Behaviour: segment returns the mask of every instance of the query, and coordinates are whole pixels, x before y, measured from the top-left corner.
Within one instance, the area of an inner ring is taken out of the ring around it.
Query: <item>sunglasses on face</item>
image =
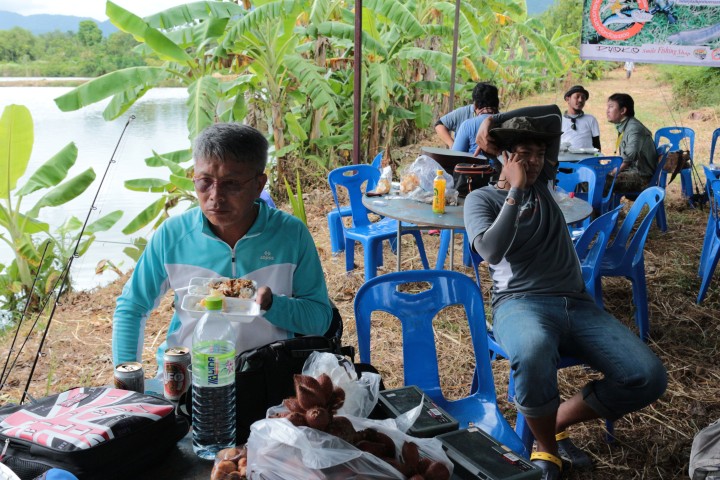
[[[233,179],[216,179],[209,177],[193,177],[195,188],[198,193],[207,193],[213,186],[216,190],[221,189],[227,193],[239,193],[245,190],[245,185],[257,178],[258,174],[245,180]]]

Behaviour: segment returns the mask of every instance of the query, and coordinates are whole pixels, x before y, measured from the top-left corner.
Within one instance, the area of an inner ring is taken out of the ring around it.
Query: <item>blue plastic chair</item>
[[[671,126],[658,129],[655,133],[654,140],[656,147],[668,142],[670,143],[670,151],[675,151],[682,148],[681,142],[684,140],[688,147],[690,158],[690,168],[681,170],[681,192],[684,197],[691,198],[693,194],[692,175],[694,153],[695,133],[690,127]],[[666,142],[662,141],[666,138]]]
[[[632,283],[633,299],[635,306],[635,319],[639,330],[639,334],[643,341],[647,341],[649,330],[647,291],[644,264],[644,246],[653,220],[659,210],[665,195],[664,189],[658,187],[649,187],[642,192],[634,202],[612,242],[607,247],[601,266],[600,276],[621,276],[629,279]],[[602,296],[602,289],[601,278],[597,277],[595,291],[597,295]],[[634,225],[639,222],[639,226],[635,230]],[[642,212],[647,209],[646,213]]]
[[[706,241],[703,247],[704,260],[701,254],[701,275],[702,279],[700,289],[697,298],[697,305],[703,301],[720,257],[720,180],[715,179],[707,182],[711,185],[712,196],[710,216],[708,223],[708,230],[712,219],[713,226],[712,231],[706,233]],[[709,235],[711,239],[710,242],[706,242]]]
[[[670,144],[663,144],[656,148],[659,159],[654,175],[649,183],[649,187],[655,186],[665,190],[667,179],[667,172],[663,169],[670,149]],[[630,200],[635,200],[641,192],[626,192],[622,193],[618,192],[613,194],[613,200],[610,208],[616,208],[620,203],[622,196]],[[663,232],[667,232],[667,223],[666,214],[663,201],[659,207],[656,219],[657,227]]]
[[[608,242],[612,233],[615,228],[622,204],[614,209],[602,215],[593,221],[584,231],[574,244],[576,253],[580,262],[583,278],[587,291],[595,300],[599,308],[603,308],[602,291],[596,291],[596,287],[600,276],[600,267],[606,248]]]
[[[261,199],[266,202],[266,204],[272,208],[277,208],[276,205],[270,195],[267,191],[263,189],[260,196]]]
[[[713,180],[720,178],[720,169],[716,169],[703,165],[703,169],[705,173],[706,181],[705,186],[707,197],[711,204],[711,207],[709,212],[705,235],[699,263],[698,276],[703,277],[703,272],[706,262],[706,258],[710,251],[715,237],[714,233],[716,228],[715,219],[712,208],[712,200],[714,196],[712,185]]]
[[[327,218],[331,248],[333,255],[345,250],[345,242],[343,230],[343,217],[350,217],[352,214],[349,206],[341,206],[343,207],[336,208],[327,213]],[[376,155],[371,165],[379,170],[381,168],[384,151],[382,151]],[[367,189],[371,190],[375,188],[375,184],[368,183]]]
[[[595,172],[591,167],[579,166],[566,173],[559,169],[556,176],[557,180],[557,186],[567,192],[575,192],[578,186],[583,184],[587,184],[587,191],[578,193],[577,195],[586,199],[594,199],[597,181]],[[590,224],[590,218],[576,224],[586,227]]]
[[[718,139],[720,136],[720,128],[717,128],[713,133],[711,143],[709,162],[709,164],[713,164],[714,155],[715,149]]]
[[[438,405],[458,420],[461,428],[467,428],[471,422],[516,452],[527,457],[528,451],[508,423],[498,408],[490,359],[487,354],[488,350],[484,309],[482,295],[477,285],[467,276],[457,272],[441,270],[409,271],[390,273],[370,280],[361,286],[356,295],[354,306],[360,356],[362,362],[370,363],[370,338],[371,316],[374,311],[386,312],[398,318],[402,325],[404,376],[404,385],[417,385]],[[468,396],[457,400],[447,400],[444,396],[440,384],[433,321],[440,311],[451,305],[463,305],[469,323],[471,338],[475,356],[474,389]],[[401,292],[399,287],[412,282],[422,282],[429,285],[428,289],[418,292]]]
[[[578,165],[590,167],[595,171],[596,177],[596,181],[595,194],[591,202],[596,211],[601,215],[609,211],[615,182],[615,176],[611,175],[612,180],[607,193],[603,194],[605,188],[606,180],[612,171],[620,168],[622,161],[622,157],[618,156],[603,156],[599,157],[592,157],[579,161]]]
[[[443,269],[449,250],[451,242],[451,229],[444,229],[440,231],[440,240],[436,262],[435,269]],[[455,234],[463,233],[463,264],[466,266],[471,266],[470,253],[470,247],[467,235],[465,229],[454,230]]]
[[[376,276],[377,267],[383,265],[382,244],[383,240],[396,239],[398,225],[396,219],[384,218],[377,222],[371,222],[368,216],[368,211],[362,204],[363,184],[376,184],[379,179],[380,171],[371,165],[353,165],[337,168],[329,173],[328,180],[336,206],[340,209],[340,204],[337,193],[337,187],[341,186],[347,189],[352,213],[352,227],[346,227],[342,225],[345,241],[346,271],[354,270],[354,242],[360,242],[364,249],[364,255],[365,277],[366,281]],[[402,234],[409,234],[414,236],[419,250],[421,260],[424,268],[429,268],[424,246],[419,229],[403,230]]]

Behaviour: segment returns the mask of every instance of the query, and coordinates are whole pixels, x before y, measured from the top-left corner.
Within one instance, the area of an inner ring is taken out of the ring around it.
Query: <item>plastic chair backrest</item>
[[[714,168],[710,168],[706,165],[703,165],[703,169],[705,174],[706,180],[706,192],[708,196],[708,200],[712,200],[713,196],[713,191],[712,184],[713,180],[717,180],[720,176],[720,170],[715,170]]]
[[[600,157],[590,157],[579,162],[579,165],[590,167],[595,171],[596,177],[595,196],[592,202],[594,208],[598,208],[598,205],[604,205],[609,203],[613,190],[616,177],[612,175],[612,182],[607,194],[603,196],[604,189],[606,180],[609,174],[614,170],[618,170],[622,162],[622,157],[618,156],[602,156]]]
[[[720,239],[720,179],[716,179],[711,182],[710,181],[712,194],[711,209],[711,213],[715,220],[715,235]]]
[[[371,165],[379,170],[382,170],[382,162],[384,154],[384,151],[380,151],[374,158],[372,162],[371,161]]]
[[[643,249],[650,227],[659,207],[665,196],[665,190],[659,187],[648,187],[640,193],[630,209],[612,243],[607,246],[606,256],[612,256],[615,260],[622,259],[619,263],[633,265],[641,259],[643,254]],[[636,229],[634,228],[645,207],[649,208]]]
[[[575,243],[575,250],[578,256],[582,270],[584,280],[586,285],[592,286],[600,271],[600,265],[602,260],[602,256],[605,252],[607,244],[616,225],[620,210],[623,208],[620,204],[618,207],[600,216],[589,225]]]
[[[669,153],[671,146],[670,144],[664,144],[656,147],[656,151],[659,158],[658,164],[654,173],[649,183],[649,186],[655,186],[665,189],[667,182],[667,173],[664,169],[664,166],[667,159],[667,154]]]
[[[670,150],[673,151],[682,149],[681,142],[682,140],[687,139],[686,143],[689,145],[688,149],[691,159],[694,155],[695,131],[688,127],[674,126],[670,127],[664,127],[657,130],[654,137],[655,146],[661,145],[662,138],[665,138],[671,145]]]
[[[380,174],[378,169],[370,165],[364,164],[339,167],[335,169],[328,174],[328,180],[335,203],[339,210],[341,207],[337,192],[337,186],[341,186],[347,189],[351,209],[353,226],[358,227],[366,226],[371,224],[368,215],[368,211],[362,204],[363,186],[373,185],[377,184]]]
[[[567,192],[575,192],[577,186],[583,183],[587,183],[588,187],[587,192],[587,197],[594,207],[600,208],[600,203],[596,206],[594,202],[597,199],[601,199],[602,193],[602,189],[599,198],[596,193],[597,177],[595,172],[591,167],[580,166],[575,168],[570,172],[566,172],[558,171],[556,177],[558,181],[558,186]]]
[[[715,149],[718,139],[720,136],[720,128],[717,128],[713,133],[711,143],[710,151],[709,164],[713,164],[714,155]]]
[[[440,311],[451,305],[463,305],[468,320],[475,358],[477,390],[475,394],[496,405],[496,396],[488,349],[483,299],[479,288],[470,277],[458,272],[443,270],[420,270],[388,273],[370,280],[363,284],[358,291],[354,303],[359,350],[361,362],[370,363],[370,337],[371,315],[374,311],[386,312],[398,318],[402,324],[404,376],[405,385],[416,385],[431,396],[432,392],[441,393],[433,320]],[[429,284],[429,288],[419,292],[399,291],[400,286],[414,282]]]

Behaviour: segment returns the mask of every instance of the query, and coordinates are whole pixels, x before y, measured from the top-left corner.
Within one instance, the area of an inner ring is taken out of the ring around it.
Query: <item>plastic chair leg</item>
[[[683,196],[689,198],[693,196],[692,173],[691,168],[688,168],[681,170],[680,174],[681,178],[681,191]]]
[[[440,241],[435,268],[435,269],[439,270],[444,269],[445,261],[450,247],[451,239],[451,230],[443,229],[440,233]]]
[[[383,245],[383,241],[378,241],[380,242],[375,242],[375,248],[374,259],[373,263],[375,264],[376,269],[383,266],[384,264]]]
[[[707,255],[703,269],[703,274],[700,289],[697,298],[697,304],[699,304],[703,301],[717,265],[720,254],[720,243],[717,239],[712,242],[711,250]]]
[[[332,210],[327,214],[327,218],[330,238],[331,250],[332,254],[338,253],[344,250],[344,246],[345,240],[343,231],[342,218],[337,210]]]
[[[345,243],[345,249],[346,271],[349,272],[355,269],[354,261],[354,247],[355,241],[350,239],[346,238]]]
[[[698,274],[699,277],[703,277],[703,272],[708,255],[712,248],[713,243],[716,239],[715,234],[715,227],[716,229],[714,217],[710,211],[707,224],[699,263]]]
[[[661,202],[656,214],[656,222],[659,229],[663,232],[667,232],[667,225],[666,214],[664,204],[664,200]]]
[[[639,330],[639,336],[646,343],[649,333],[649,324],[647,298],[647,290],[645,278],[644,261],[644,257],[634,269],[632,273],[633,277],[631,278],[633,294],[633,300],[635,304],[636,310],[635,314],[636,324]]]
[[[470,247],[468,236],[466,231],[463,231],[463,262],[464,266],[468,267],[472,267],[472,263]]]
[[[382,241],[370,241],[368,244],[364,245],[365,249],[364,258],[364,262],[365,282],[376,276],[377,272],[377,263],[379,261],[378,255],[382,256]]]

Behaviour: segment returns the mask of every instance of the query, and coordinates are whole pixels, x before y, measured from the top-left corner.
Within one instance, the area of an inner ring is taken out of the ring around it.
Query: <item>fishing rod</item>
[[[6,359],[2,372],[0,375],[0,392],[4,386],[7,379],[6,375],[7,368],[11,355],[14,350],[21,326],[25,318],[29,308],[40,272],[44,263],[44,259],[48,248],[51,242],[46,241],[41,257],[36,274],[34,277],[20,319],[18,320],[14,335]]]
[[[59,287],[55,296],[51,311],[41,337],[21,399],[19,404],[23,404],[31,383],[39,358],[43,355],[42,350],[45,341],[56,309],[59,303],[64,287],[66,287],[70,269],[75,258],[79,257],[78,250],[85,230],[87,226],[93,211],[97,210],[96,204],[100,191],[112,164],[116,163],[115,156],[126,131],[132,120],[137,117],[131,114],[122,130],[109,161],[107,164],[81,229],[78,235],[73,252],[69,257],[61,274],[56,283]]]

